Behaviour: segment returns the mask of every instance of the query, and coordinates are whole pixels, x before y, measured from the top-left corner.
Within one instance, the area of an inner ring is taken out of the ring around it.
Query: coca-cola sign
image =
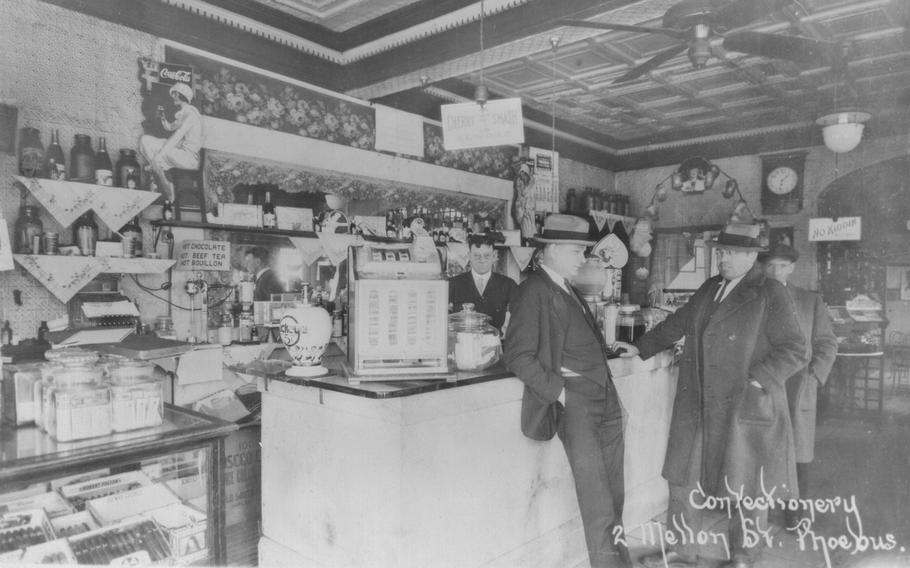
[[[180,69],[176,69],[171,66],[161,66],[159,73],[160,79],[167,80],[174,82],[183,82],[188,84],[192,82],[192,72],[190,68]]]

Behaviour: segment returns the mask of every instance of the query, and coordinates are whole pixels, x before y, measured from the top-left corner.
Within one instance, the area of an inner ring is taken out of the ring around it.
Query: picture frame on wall
[[[769,247],[774,248],[782,245],[790,247],[794,247],[794,229],[791,225],[786,227],[772,227],[769,231]]]

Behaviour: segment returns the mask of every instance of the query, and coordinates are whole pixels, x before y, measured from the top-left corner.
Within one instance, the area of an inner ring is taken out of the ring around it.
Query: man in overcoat
[[[754,549],[760,544],[746,538],[767,529],[767,511],[745,506],[740,497],[763,496],[762,487],[785,499],[796,494],[794,446],[784,382],[805,364],[805,342],[784,286],[764,276],[756,260],[760,247],[758,225],[728,224],[712,242],[720,274],[707,280],[685,304],[633,345],[619,344],[628,350],[622,356],[640,355],[644,360],[685,337],[663,472],[669,484],[670,497],[666,529],[675,531],[681,541],[667,553],[659,551],[639,559],[646,567],[681,567],[697,565],[698,545],[682,527],[688,527],[696,534],[702,529],[702,511],[708,495],[730,500],[729,560],[726,565],[739,568],[752,566]]]
[[[799,256],[798,252],[790,246],[782,244],[775,247],[769,252],[759,254],[759,261],[763,263],[766,276],[774,279],[784,285],[794,304],[798,321],[807,342],[807,356],[808,364],[788,379],[786,384],[795,445],[798,486],[801,497],[807,497],[809,484],[808,468],[814,457],[818,388],[826,383],[837,354],[837,339],[833,331],[830,317],[826,306],[820,295],[788,282]],[[794,527],[799,519],[788,509],[786,526]]]
[[[540,265],[519,287],[510,309],[511,319],[504,343],[504,357],[507,368],[525,383],[521,414],[522,433],[536,440],[549,440],[556,432],[563,443],[573,475],[591,568],[631,567],[628,550],[614,539],[614,528],[621,529],[624,500],[624,452],[622,409],[607,364],[609,350],[594,317],[579,293],[570,283],[585,260],[585,248],[595,243],[588,239],[589,224],[586,220],[570,215],[553,214],[545,219],[542,234],[533,241],[541,248]]]
[[[475,311],[491,316],[490,324],[502,331],[508,312],[509,304],[517,288],[517,283],[507,276],[493,272],[492,268],[499,256],[494,244],[503,236],[492,233],[475,233],[468,237],[470,269],[449,279],[449,301],[453,311],[461,311],[465,303],[473,303]]]

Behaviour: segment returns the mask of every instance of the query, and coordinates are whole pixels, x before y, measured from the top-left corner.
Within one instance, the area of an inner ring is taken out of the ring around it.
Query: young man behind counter
[[[492,268],[498,259],[498,252],[493,246],[498,242],[503,240],[502,235],[497,233],[475,233],[468,237],[469,259],[470,269],[454,277],[449,280],[449,298],[451,311],[461,311],[465,303],[473,304],[475,310],[491,317],[491,325],[504,332],[504,326],[507,320],[508,307],[517,289],[517,284],[509,277],[493,272]]]

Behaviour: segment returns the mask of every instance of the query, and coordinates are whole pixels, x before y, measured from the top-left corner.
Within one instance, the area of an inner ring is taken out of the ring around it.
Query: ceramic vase
[[[328,370],[321,364],[323,355],[331,338],[332,328],[332,318],[325,309],[311,304],[301,304],[285,312],[279,323],[279,331],[280,337],[295,365],[286,371],[287,376],[300,377],[313,377],[327,374]]]

